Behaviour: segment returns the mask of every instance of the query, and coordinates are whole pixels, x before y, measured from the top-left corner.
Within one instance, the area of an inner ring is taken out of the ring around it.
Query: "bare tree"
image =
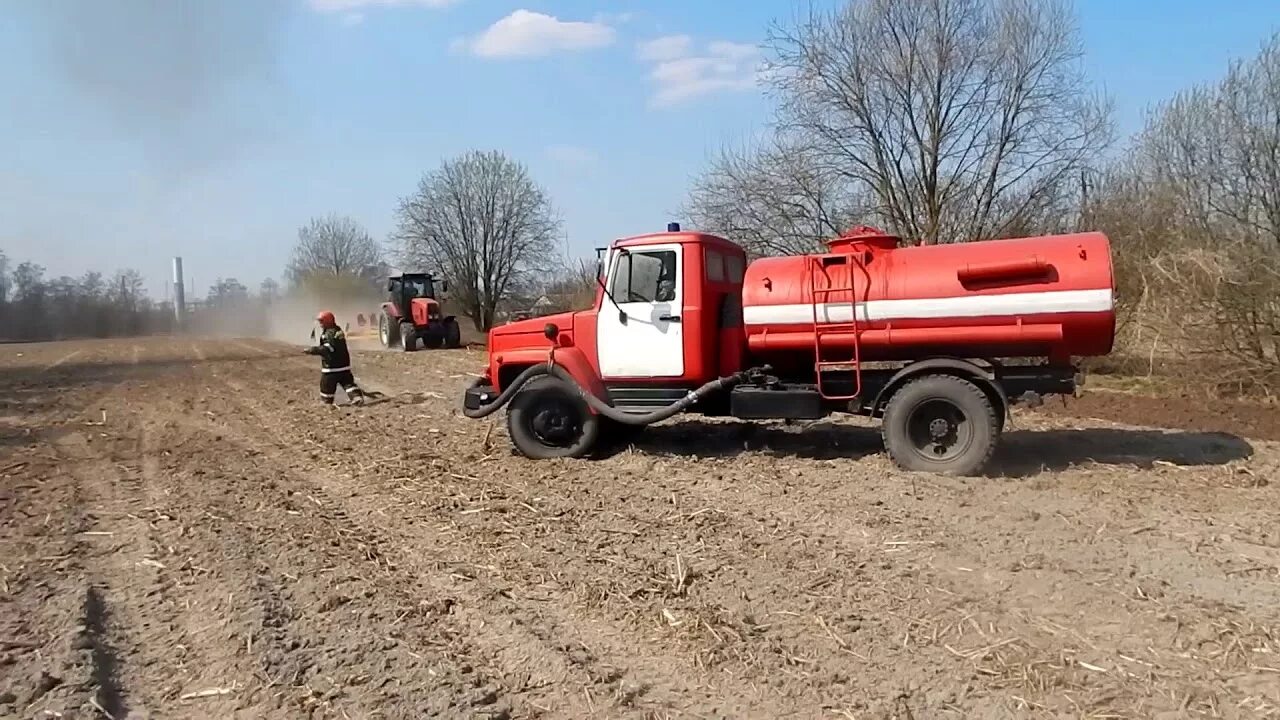
[[[821,239],[837,235],[857,218],[855,209],[861,206],[839,174],[822,167],[819,158],[803,147],[776,136],[764,147],[743,149],[723,148],[709,167],[695,182],[684,211],[696,227],[732,238],[754,255],[798,254],[817,250]]]
[[[321,218],[313,218],[309,224],[298,231],[298,238],[287,272],[290,280],[295,283],[301,283],[314,276],[337,277],[356,277],[371,279],[380,271],[381,263],[380,251],[376,242],[361,225],[351,218],[332,214]]]
[[[278,282],[272,278],[266,278],[261,283],[259,287],[259,299],[265,304],[269,305],[279,300],[280,296],[280,287]]]
[[[752,164],[731,156],[715,163],[694,194],[694,207],[715,218],[717,207],[731,207],[735,196],[746,197],[751,211],[740,215],[747,236],[783,238],[795,233],[795,241],[779,242],[778,252],[802,248],[853,216],[920,243],[952,242],[1017,234],[1060,223],[1077,198],[1079,173],[1096,161],[1111,138],[1109,105],[1091,95],[1079,63],[1080,49],[1073,17],[1061,0],[850,0],[837,10],[811,13],[791,27],[776,26],[770,33],[771,56],[762,76],[778,107],[774,151],[756,155]]]
[[[478,330],[487,331],[494,323],[497,305],[513,290],[553,262],[559,224],[546,193],[533,181],[525,167],[499,152],[474,151],[443,163],[439,169],[423,177],[415,193],[399,202],[397,236],[405,262],[436,269],[451,283],[450,298],[470,317]]]
[[[210,289],[207,296],[207,305],[214,307],[228,307],[243,306],[249,302],[249,289],[235,278],[219,279]]]
[[[135,270],[118,271],[109,283],[104,281],[102,273],[91,271],[78,278],[66,276],[46,280],[43,266],[23,261],[12,272],[13,297],[0,304],[0,338],[16,340],[46,340],[62,338],[133,335],[168,330],[171,314],[155,307],[146,296],[141,275]]]

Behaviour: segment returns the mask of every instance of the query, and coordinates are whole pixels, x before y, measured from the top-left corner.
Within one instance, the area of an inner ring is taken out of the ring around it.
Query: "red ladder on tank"
[[[825,271],[824,261],[837,261],[838,256],[821,256],[811,258],[809,277],[811,296],[812,320],[815,355],[815,372],[818,393],[826,400],[850,400],[858,398],[861,393],[860,337],[857,313],[857,296],[853,284],[855,259],[851,257],[838,258],[848,268],[849,286],[819,288],[817,282],[818,273],[829,280],[829,276]],[[850,395],[832,395],[827,393],[823,386],[822,376],[824,369],[844,367],[853,366],[854,392]],[[853,336],[853,357],[848,360],[824,360],[822,342],[824,336],[851,332]],[[827,297],[836,293],[849,293],[850,322],[827,322],[819,323],[818,310],[820,304],[824,306],[824,317],[830,318],[830,306],[826,303],[820,303],[820,296]]]

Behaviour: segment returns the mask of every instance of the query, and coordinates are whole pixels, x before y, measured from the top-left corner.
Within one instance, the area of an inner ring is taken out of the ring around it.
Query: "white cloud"
[[[545,149],[546,156],[556,165],[563,168],[575,170],[583,170],[591,168],[598,164],[599,156],[595,151],[584,147],[566,144],[554,144]]]
[[[720,92],[746,91],[756,87],[760,70],[761,54],[755,45],[723,41],[711,41],[703,52],[694,52],[692,40],[686,36],[676,35],[657,38],[637,45],[637,54],[643,60],[654,64],[649,74],[656,87],[650,104],[655,107],[669,107],[698,97]]]
[[[520,9],[497,21],[478,36],[462,43],[475,55],[488,58],[534,57],[562,51],[578,51],[608,46],[614,42],[617,33],[612,27],[602,22],[562,21],[555,17],[527,10]]]
[[[345,26],[355,26],[363,23],[365,18],[362,12],[348,12],[343,14],[341,21]]]
[[[309,0],[310,7],[317,12],[330,13],[348,12],[377,7],[406,7],[413,6],[431,8],[443,8],[454,4],[460,0]]]
[[[687,56],[692,49],[693,39],[687,35],[670,35],[639,43],[637,47],[637,58],[646,61],[663,61],[675,59]]]

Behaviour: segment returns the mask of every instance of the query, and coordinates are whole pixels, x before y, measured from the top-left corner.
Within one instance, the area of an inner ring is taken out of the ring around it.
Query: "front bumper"
[[[464,400],[464,407],[468,410],[476,410],[487,405],[497,398],[499,393],[491,386],[487,385],[480,385],[468,388],[465,393]]]

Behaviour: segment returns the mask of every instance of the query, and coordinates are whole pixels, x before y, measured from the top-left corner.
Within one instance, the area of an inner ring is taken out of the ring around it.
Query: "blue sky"
[[[498,149],[527,164],[561,210],[571,251],[580,256],[616,237],[663,228],[673,218],[692,177],[717,146],[745,139],[769,118],[769,106],[747,79],[769,22],[792,16],[792,2],[515,0],[219,0],[220,6],[187,0],[31,0],[6,6],[0,40],[0,246],[13,261],[35,260],[55,275],[133,266],[143,272],[153,296],[162,297],[170,256],[180,253],[200,295],[219,277],[236,277],[250,286],[282,272],[298,227],[314,214],[351,214],[381,240],[392,228],[395,203],[444,158],[475,148]],[[1278,0],[1234,0],[1228,3],[1077,0],[1089,76],[1115,98],[1122,134],[1138,129],[1144,109],[1186,85],[1215,79],[1231,59],[1249,56],[1280,24]]]

